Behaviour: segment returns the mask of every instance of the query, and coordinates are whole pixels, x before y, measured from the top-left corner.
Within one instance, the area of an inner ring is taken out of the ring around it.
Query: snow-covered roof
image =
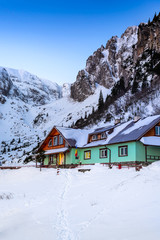
[[[94,141],[89,143],[83,146],[86,148],[87,147],[91,147],[105,145],[106,144],[106,140],[101,140],[97,141]]]
[[[67,148],[59,148],[57,149],[53,149],[45,151],[45,155],[57,153],[59,153],[65,152],[69,149]]]
[[[86,144],[88,139],[88,135],[92,130],[73,129],[72,128],[60,127],[56,127],[57,130],[62,134],[69,144],[70,146],[75,147],[81,147],[85,144]]]
[[[144,119],[140,119],[140,120],[136,122],[132,121],[124,128],[123,131],[121,131],[110,140],[109,143],[110,144],[121,142],[133,141],[138,140],[147,132],[159,122],[160,122],[160,115],[155,115],[157,116],[151,116]]]
[[[134,121],[128,121],[128,122],[117,125],[111,126],[106,127],[106,130],[107,139],[103,140],[96,141],[86,144],[84,144],[84,147],[90,147],[103,145],[107,145],[117,143],[121,143],[130,141],[134,141],[138,140],[147,132],[159,122],[160,122],[160,115],[155,115],[157,116],[151,116],[144,119],[140,119],[140,120],[136,122]],[[95,131],[91,133],[99,133],[101,129],[101,131],[102,133],[105,128],[105,127],[103,128],[95,129]],[[160,138],[156,139],[154,136],[154,142],[157,142],[154,144],[158,144],[158,139],[160,143]],[[109,134],[109,130],[112,128],[113,128],[113,132]]]
[[[145,145],[152,146],[160,146],[160,137],[154,136],[147,136],[149,137],[144,137],[139,140]]]
[[[62,127],[55,127],[68,143],[70,147],[75,147],[84,148],[100,146],[126,142],[131,141],[141,140],[145,145],[147,143],[142,141],[150,141],[145,139],[147,138],[143,138],[144,134],[146,133],[159,122],[160,122],[160,115],[155,115],[157,116],[151,116],[144,119],[141,119],[136,122],[134,121],[129,121],[121,124],[115,125],[111,125],[105,126],[101,128],[87,130],[85,129],[77,129]],[[88,142],[88,136],[91,134],[97,134],[103,132],[105,132],[107,137],[108,138],[96,141],[89,143]],[[159,141],[160,143],[160,138],[156,139],[154,136],[154,140],[155,144],[159,144],[154,146],[160,146]],[[60,153],[60,148],[56,150]],[[148,145],[152,145],[149,142],[148,143]],[[62,151],[64,149],[62,148],[61,148]],[[109,130],[113,129],[113,131]],[[49,155],[48,151],[47,152]]]
[[[91,134],[96,134],[100,133],[105,132],[114,128],[116,126],[112,125],[108,125],[110,126],[107,126],[95,129],[94,132],[89,133]]]

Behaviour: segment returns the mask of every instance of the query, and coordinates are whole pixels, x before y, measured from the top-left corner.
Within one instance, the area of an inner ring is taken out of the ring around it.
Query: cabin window
[[[98,136],[97,135],[93,135],[92,138],[92,140],[97,140],[98,138]]]
[[[106,138],[106,134],[105,133],[101,133],[101,139],[102,139]]]
[[[57,161],[56,156],[56,155],[49,155],[49,164],[56,164],[56,159]]]
[[[62,145],[63,143],[63,139],[61,135],[59,135],[59,145]]]
[[[50,139],[48,143],[49,148],[51,145],[52,147],[52,139]]]
[[[85,160],[90,159],[91,159],[91,150],[87,151],[85,151],[84,154],[84,158]]]
[[[129,156],[128,155],[128,146],[127,145],[125,146],[120,146],[119,149],[119,157]]]
[[[107,149],[106,148],[104,149],[100,149],[100,158],[107,158]]]
[[[53,144],[54,146],[58,145],[58,136],[55,136],[53,139]]]
[[[160,136],[160,126],[155,126],[155,135]]]
[[[53,155],[49,155],[49,164],[53,164]]]

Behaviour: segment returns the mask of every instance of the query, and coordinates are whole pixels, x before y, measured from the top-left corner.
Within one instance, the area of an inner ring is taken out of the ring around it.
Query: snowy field
[[[160,163],[158,162],[137,172],[133,169],[129,169],[125,168],[120,170],[115,167],[111,169],[102,165],[90,166],[91,172],[82,173],[75,169],[61,169],[58,176],[56,169],[42,169],[41,173],[39,169],[33,168],[25,168],[17,170],[0,170],[0,239],[3,240],[99,240],[160,240]]]

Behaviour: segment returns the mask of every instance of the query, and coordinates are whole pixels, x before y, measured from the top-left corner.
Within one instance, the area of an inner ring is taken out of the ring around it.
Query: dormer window
[[[48,146],[51,147],[52,145],[52,139],[50,139],[48,143]]]
[[[101,133],[101,139],[105,139],[106,137],[105,131],[104,133]]]
[[[156,136],[160,136],[160,126],[155,126],[155,134]]]
[[[54,136],[53,141],[53,145],[56,146],[58,145],[58,136]]]
[[[63,139],[61,135],[59,135],[59,145],[62,145],[63,143]]]
[[[92,138],[93,142],[94,141],[98,139],[98,136],[97,135],[93,135]]]

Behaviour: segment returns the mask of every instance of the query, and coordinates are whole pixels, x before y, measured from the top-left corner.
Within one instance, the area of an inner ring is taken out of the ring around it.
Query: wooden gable
[[[143,137],[153,136],[157,136],[155,132],[155,126],[160,126],[160,122],[157,124],[146,133]]]
[[[63,135],[60,134],[55,127],[54,127],[48,135],[40,147],[39,150],[43,150],[44,151],[54,149],[60,148],[64,148],[66,145],[66,141],[63,136]],[[59,141],[59,137],[62,136],[63,140],[63,144],[60,144]],[[57,137],[57,145],[54,146],[54,137]],[[53,143],[50,145],[49,145],[50,140],[52,140],[51,142]]]

